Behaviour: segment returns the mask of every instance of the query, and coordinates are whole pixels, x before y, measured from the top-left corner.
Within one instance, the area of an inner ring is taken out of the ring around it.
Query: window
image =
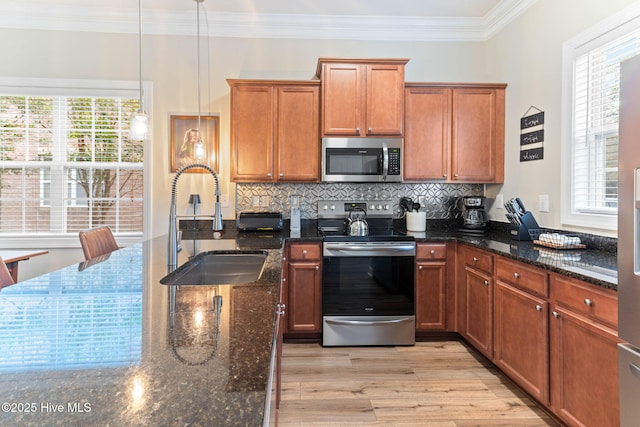
[[[631,11],[626,10],[566,43],[564,49],[565,123],[570,123],[565,128],[563,139],[564,174],[562,218],[564,224],[611,230],[617,228],[618,180],[618,131],[620,63],[640,52],[640,19],[629,19],[629,15],[638,17],[640,11]]]
[[[110,82],[26,81],[14,80],[7,83],[0,80],[0,236],[50,236],[59,238],[68,235],[77,240],[77,231],[107,224],[116,233],[141,236],[143,229],[143,190],[144,142],[128,140],[129,117],[138,107],[137,85],[131,88],[120,88],[121,84]]]

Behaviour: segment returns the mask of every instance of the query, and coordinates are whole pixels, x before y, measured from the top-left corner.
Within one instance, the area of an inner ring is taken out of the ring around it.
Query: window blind
[[[572,159],[572,211],[585,213],[608,214],[613,215],[617,214],[618,182],[617,166],[618,162],[618,133],[620,62],[640,53],[640,30],[637,30],[577,56],[574,62],[574,93]]]
[[[129,141],[128,136],[129,117],[138,107],[138,100],[129,96],[43,96],[15,93],[3,95],[0,91],[0,234],[75,234],[81,230],[108,224],[116,233],[142,234],[143,218],[143,141]],[[90,93],[97,90],[86,88],[84,92]]]

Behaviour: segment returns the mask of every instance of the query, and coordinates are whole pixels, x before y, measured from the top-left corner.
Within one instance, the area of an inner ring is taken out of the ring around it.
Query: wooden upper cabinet
[[[452,144],[451,152],[452,158],[452,180],[468,182],[504,182],[504,89],[488,88],[458,88],[453,91]]]
[[[320,149],[319,126],[319,88],[316,84],[312,86],[285,86],[277,88],[277,133],[278,171],[277,181],[295,181],[314,182],[319,180],[319,163]]]
[[[408,59],[385,59],[381,60],[361,59],[356,60],[319,58],[317,74],[322,82],[322,136],[351,136],[355,137],[378,136],[401,136],[403,132],[404,106],[404,70]]]
[[[231,88],[231,180],[235,182],[317,182],[319,178],[319,161],[320,149],[319,126],[319,82],[311,81],[285,81],[233,80],[227,80]]]
[[[407,87],[405,97],[405,113],[407,118],[405,123],[404,158],[403,179],[407,181],[440,180],[447,180],[449,173],[449,159],[451,124],[451,89],[438,87]]]
[[[408,83],[405,92],[405,114],[404,169],[403,177],[405,181],[437,181],[457,183],[499,183],[504,181],[504,136],[505,92],[506,84],[460,84]]]
[[[273,127],[274,105],[274,91],[270,85],[238,85],[231,88],[231,181],[253,181],[272,180],[274,172],[274,138]]]

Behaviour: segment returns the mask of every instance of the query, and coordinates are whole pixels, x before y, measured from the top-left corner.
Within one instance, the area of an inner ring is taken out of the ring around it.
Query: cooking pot
[[[369,232],[368,225],[366,218],[366,212],[361,208],[354,208],[349,214],[347,228],[347,234],[350,236],[367,236]]]

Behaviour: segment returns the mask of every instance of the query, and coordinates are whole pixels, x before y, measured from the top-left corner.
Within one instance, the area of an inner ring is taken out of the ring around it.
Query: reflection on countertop
[[[275,335],[275,312],[280,274],[281,249],[269,249],[262,277],[251,285],[189,286],[176,287],[161,285],[158,281],[167,274],[167,235],[111,253],[108,259],[90,266],[74,265],[3,289],[0,293],[0,322],[3,333],[0,339],[0,386],[6,403],[15,404],[15,411],[2,413],[3,425],[262,425],[270,389],[270,365]],[[236,247],[235,239],[220,239],[212,247]],[[179,253],[179,264],[186,262],[189,254]],[[36,405],[25,409],[25,403]]]

